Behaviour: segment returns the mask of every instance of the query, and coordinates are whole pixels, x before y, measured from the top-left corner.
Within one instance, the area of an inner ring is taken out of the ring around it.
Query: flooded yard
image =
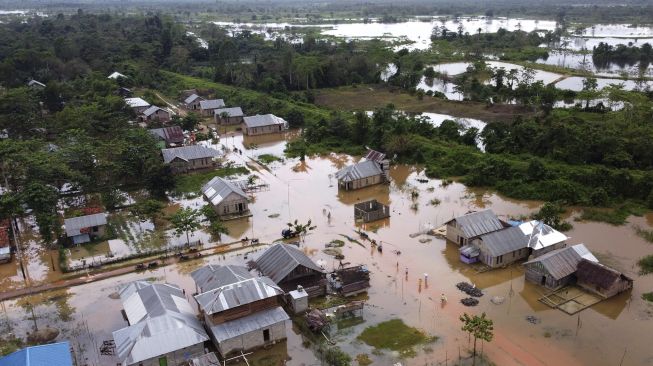
[[[390,171],[391,183],[348,192],[339,191],[333,173],[358,159],[346,155],[332,154],[322,157],[312,157],[303,162],[293,158],[264,165],[250,164],[260,179],[269,185],[269,190],[255,193],[251,204],[252,217],[228,222],[229,238],[254,237],[267,244],[278,240],[287,222],[311,220],[317,227],[299,244],[304,251],[328,270],[335,268],[339,261],[321,251],[326,243],[347,236],[358,239],[353,214],[353,204],[373,198],[391,207],[391,218],[361,226],[371,237],[384,246],[380,253],[367,242],[359,239],[363,246],[346,240],[342,249],[346,263],[367,265],[371,272],[371,285],[362,321],[352,321],[333,328],[329,336],[353,358],[364,353],[376,364],[389,365],[399,361],[406,365],[452,362],[468,350],[468,338],[460,329],[459,315],[464,312],[475,313],[486,312],[495,323],[495,340],[483,346],[483,353],[498,365],[615,365],[624,357],[623,365],[645,365],[653,362],[648,335],[653,324],[653,306],[640,298],[653,287],[653,276],[638,276],[635,261],[651,250],[651,246],[636,235],[631,225],[651,227],[653,217],[631,218],[629,225],[617,227],[598,223],[574,222],[574,229],[569,232],[569,244],[584,243],[600,259],[633,277],[636,281],[633,290],[595,305],[576,316],[570,316],[536,301],[544,292],[542,288],[525,281],[521,265],[482,273],[460,261],[457,247],[437,237],[411,234],[439,226],[451,218],[471,210],[490,208],[503,219],[524,216],[538,209],[540,202],[510,200],[488,191],[468,188],[459,183],[445,184],[436,179],[427,179],[420,166],[392,165]],[[120,313],[121,304],[114,294],[119,285],[138,279],[173,282],[192,294],[194,285],[188,273],[207,263],[225,263],[242,264],[261,253],[264,248],[258,248],[245,259],[246,249],[225,255],[215,255],[142,273],[133,273],[68,289],[5,302],[0,324],[22,338],[35,325],[29,307],[33,307],[38,327],[48,326],[61,330],[60,339],[72,339],[80,357],[90,365],[116,365],[115,357],[99,355],[99,346],[111,337],[111,332],[126,325]],[[403,358],[393,350],[377,350],[357,339],[366,327],[397,318],[431,336],[439,337],[436,341],[415,347],[414,357]],[[230,154],[229,158],[239,163],[250,162],[249,158],[264,154],[282,156],[286,138],[293,138],[291,134],[248,138],[237,135],[223,137],[222,144],[243,149],[243,154]],[[276,351],[276,356],[292,356],[291,365],[318,364],[312,349],[303,347],[301,335],[289,330],[289,339]],[[461,281],[469,281],[485,292],[477,307],[467,308],[458,301],[465,296],[454,285]],[[498,306],[489,301],[495,295],[506,300]],[[438,299],[443,292],[449,300],[443,307]],[[49,261],[42,257],[34,273]],[[421,282],[427,272],[429,282]],[[529,315],[538,321],[527,322]]]

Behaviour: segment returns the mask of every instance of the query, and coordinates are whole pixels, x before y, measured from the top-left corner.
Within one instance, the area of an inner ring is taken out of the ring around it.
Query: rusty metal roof
[[[374,161],[379,162],[385,159],[386,156],[387,155],[378,151],[372,150],[370,149],[365,157],[366,160]]]
[[[274,282],[278,284],[299,265],[310,269],[314,271],[322,273],[324,271],[299,249],[291,245],[280,243],[274,245],[264,252],[256,261],[257,266],[263,274],[271,278]]]

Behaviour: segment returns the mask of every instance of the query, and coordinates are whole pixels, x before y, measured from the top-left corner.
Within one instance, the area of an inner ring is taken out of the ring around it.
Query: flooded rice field
[[[391,207],[391,218],[361,226],[385,248],[382,254],[361,239],[362,245],[347,241],[343,249],[346,263],[367,265],[372,274],[363,320],[333,328],[329,336],[352,357],[365,353],[378,365],[389,365],[399,361],[406,366],[451,362],[468,348],[468,336],[462,333],[458,316],[464,312],[486,312],[495,323],[495,340],[483,345],[483,353],[498,365],[616,365],[623,358],[623,365],[647,365],[653,363],[649,337],[653,324],[653,306],[641,300],[641,294],[653,288],[653,276],[637,276],[636,260],[653,249],[650,245],[636,235],[631,225],[651,227],[653,215],[630,219],[630,224],[618,227],[597,223],[574,222],[574,229],[568,232],[570,244],[583,243],[603,261],[625,272],[636,280],[633,290],[598,304],[574,317],[550,308],[536,300],[545,292],[539,287],[525,282],[521,265],[480,273],[460,261],[457,247],[437,237],[410,234],[439,226],[452,217],[474,210],[490,208],[504,219],[526,215],[536,210],[541,203],[506,199],[490,191],[468,188],[458,183],[444,185],[438,179],[427,179],[420,166],[392,165],[390,172],[392,183],[349,192],[339,191],[333,173],[358,159],[339,154],[308,158],[303,162],[293,158],[259,167],[248,159],[263,154],[282,155],[286,140],[294,134],[244,138],[239,135],[224,137],[221,144],[243,148],[243,154],[230,154],[229,158],[238,163],[250,162],[256,173],[271,189],[253,194],[252,218],[227,222],[231,238],[254,237],[266,243],[277,241],[288,220],[311,221],[318,227],[299,244],[307,254],[330,270],[338,264],[334,258],[322,252],[325,243],[347,236],[357,238],[352,205],[363,200],[376,199]],[[111,332],[127,325],[120,313],[121,304],[114,294],[119,285],[138,279],[149,279],[177,284],[191,294],[195,288],[188,273],[207,263],[229,263],[242,264],[261,253],[264,248],[258,248],[245,259],[248,248],[225,255],[215,255],[142,273],[133,273],[72,288],[3,302],[0,327],[23,337],[34,327],[33,310],[38,328],[49,326],[61,330],[60,339],[73,339],[77,357],[90,365],[116,365],[115,357],[99,355],[99,346],[111,337]],[[391,351],[377,351],[355,339],[366,327],[394,317],[439,338],[436,342],[417,347],[415,358],[402,359]],[[300,334],[289,330],[289,340],[272,350],[257,354],[266,357],[290,356],[289,366],[319,364],[312,351],[304,347]],[[454,285],[461,281],[472,282],[485,293],[477,307],[467,308],[458,302],[463,296]],[[30,258],[41,264],[32,269],[36,272],[48,261],[35,252]],[[489,301],[494,296],[506,297],[502,304],[496,305]],[[445,306],[440,306],[439,297],[443,292],[449,300]],[[428,272],[428,283],[419,284]],[[526,321],[529,315],[538,321]]]

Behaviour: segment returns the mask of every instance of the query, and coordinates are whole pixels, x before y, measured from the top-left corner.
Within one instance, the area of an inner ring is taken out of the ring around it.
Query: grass
[[[345,245],[344,241],[338,239],[334,239],[328,244],[332,245],[330,246],[336,248],[343,247]]]
[[[358,354],[355,358],[359,366],[367,366],[373,363],[372,361],[367,354]]]
[[[613,209],[603,210],[587,208],[583,210],[583,212],[580,217],[580,220],[589,221],[594,221],[607,223],[616,226],[624,225],[627,221],[627,218],[632,215],[638,216],[642,215],[647,211],[633,204],[623,204]]]
[[[653,230],[647,230],[640,227],[639,226],[635,226],[635,231],[637,235],[644,239],[648,242],[653,243]]]
[[[642,295],[642,299],[651,302],[653,302],[653,292],[649,292],[647,293],[643,293]]]
[[[16,337],[12,334],[5,335],[7,336],[0,337],[0,357],[14,352],[20,349],[24,346],[22,339]]]
[[[639,265],[640,269],[640,274],[644,275],[648,274],[653,273],[653,254],[644,257],[640,259],[637,263]]]
[[[275,162],[279,161],[279,162],[283,161],[283,159],[274,155],[270,154],[263,154],[258,156],[258,161],[266,165]]]
[[[392,319],[367,328],[357,338],[376,349],[387,349],[398,352],[401,357],[414,357],[416,354],[414,347],[418,345],[436,341],[437,337],[427,335],[426,333],[418,329],[405,325],[401,319]]]
[[[225,177],[236,175],[244,175],[250,172],[246,167],[225,167],[219,169],[195,173],[182,175],[175,177],[175,188],[171,195],[176,196],[182,196],[188,193],[197,193],[206,182],[216,176]]]

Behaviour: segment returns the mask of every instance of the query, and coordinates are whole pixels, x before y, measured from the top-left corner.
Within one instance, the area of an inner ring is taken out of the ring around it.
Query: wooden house
[[[126,98],[124,99],[126,104],[134,111],[136,115],[140,115],[151,106],[149,103],[141,98],[137,97],[133,97],[131,98]]]
[[[198,145],[194,145],[190,146],[186,146],[173,148],[162,149],[162,155],[165,164],[169,164],[173,174],[184,173],[189,171],[212,168],[218,163],[214,159],[220,156],[220,152],[214,149]]]
[[[371,200],[369,201],[361,202],[354,205],[354,216],[355,220],[360,220],[364,223],[368,223],[390,217],[389,205],[384,205],[376,200]]]
[[[491,209],[468,213],[462,216],[457,217],[446,222],[446,239],[461,246],[473,243],[472,240],[482,235],[503,229],[509,225],[498,219],[498,218]]]
[[[528,258],[530,251],[528,247],[528,237],[523,234],[522,230],[518,227],[509,227],[500,230],[491,232],[477,237],[472,240],[472,245],[476,246],[479,250],[477,254],[479,261],[493,268],[503,267],[515,262]]]
[[[214,111],[217,109],[224,108],[225,104],[223,99],[211,99],[209,100],[202,100],[199,102],[201,114],[203,116],[214,116]]]
[[[281,298],[284,293],[273,281],[266,277],[253,276],[245,267],[230,265],[225,266],[215,265],[208,265],[193,272],[191,276],[195,282],[198,293],[194,297],[200,310],[201,316],[217,349],[223,357],[242,351],[247,351],[272,344],[286,338],[286,322],[290,319],[281,306]]]
[[[323,295],[326,291],[326,282],[324,270],[316,264],[302,251],[293,245],[280,243],[274,245],[265,251],[255,262],[256,266],[261,273],[269,278],[287,292],[295,289],[301,285],[311,298],[312,297]]]
[[[223,125],[232,125],[241,124],[243,121],[244,113],[240,107],[233,107],[231,108],[220,108],[214,110],[214,117],[216,124]]]
[[[388,171],[389,167],[389,161],[385,158],[385,154],[373,150],[369,150],[367,155],[362,161],[344,168],[336,172],[335,176],[338,181],[338,188],[346,190],[355,190],[389,181]]]
[[[201,190],[205,200],[209,202],[217,214],[224,220],[246,216],[250,216],[250,212],[248,207],[249,199],[245,192],[239,187],[233,183],[220,177],[216,176],[203,186]]]
[[[259,115],[243,117],[243,122],[240,124],[244,134],[250,136],[274,133],[277,133],[287,129],[288,124],[285,120],[272,114],[267,114],[265,115]]]
[[[205,99],[196,94],[191,94],[191,95],[185,98],[184,101],[184,106],[185,106],[187,110],[194,111],[200,110],[200,102],[204,100]]]
[[[139,117],[140,120],[144,122],[153,122],[155,121],[163,123],[169,122],[171,119],[171,114],[168,110],[161,108],[157,106],[150,106],[149,108],[145,109]]]
[[[599,262],[583,244],[578,244],[573,246],[555,250],[528,261],[524,265],[526,269],[525,274],[525,280],[535,283],[552,290],[558,289],[572,282],[576,273],[578,264],[583,258],[593,262]]]
[[[633,279],[616,270],[594,261],[583,259],[577,265],[576,277],[578,285],[586,290],[596,294],[604,298],[609,298],[632,288],[633,286]]]
[[[150,284],[144,281],[138,281],[125,285],[119,292],[128,326],[113,332],[113,337],[116,347],[116,355],[121,362],[120,366],[146,366],[181,365],[190,359],[204,354],[204,344],[209,338],[204,328],[196,316],[182,289],[174,285],[168,284]]]
[[[147,130],[156,139],[162,143],[161,148],[182,146],[184,142],[185,138],[181,127],[177,126],[166,127]]]
[[[64,219],[64,224],[66,236],[71,240],[73,244],[83,244],[102,237],[105,235],[107,222],[106,213],[97,213],[93,214]]]

